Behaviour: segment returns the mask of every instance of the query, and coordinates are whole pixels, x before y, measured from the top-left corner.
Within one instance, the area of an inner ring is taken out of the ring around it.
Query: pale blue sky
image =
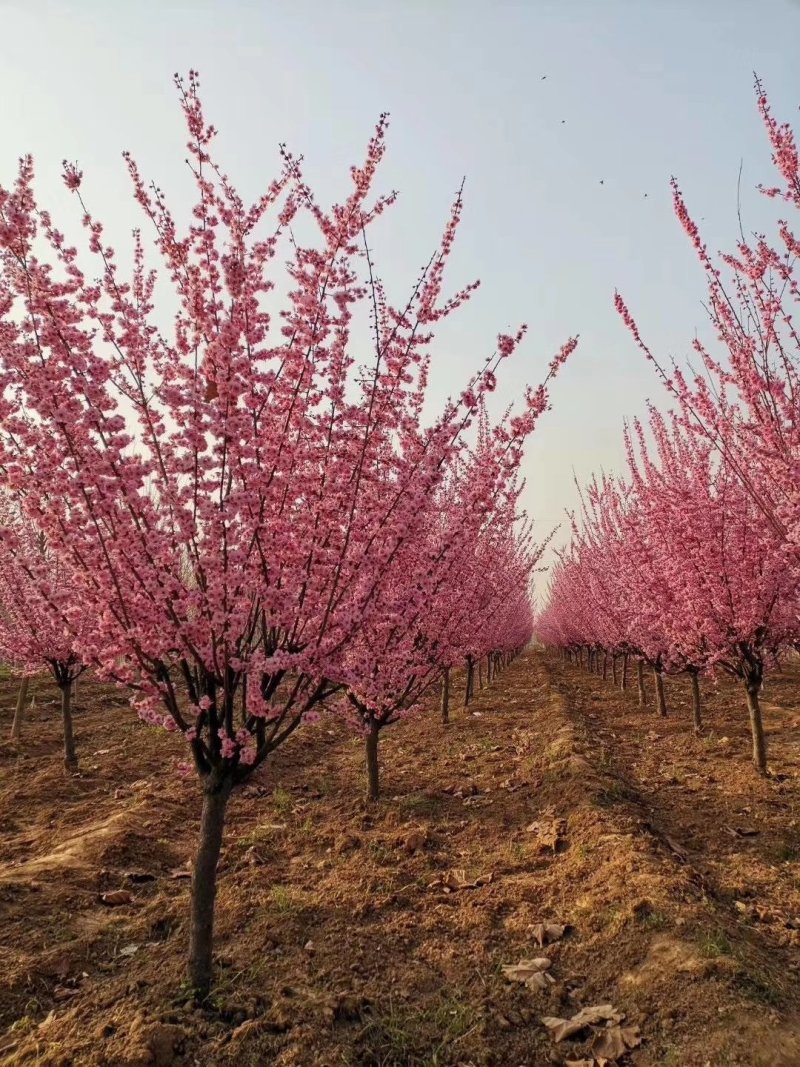
[[[74,207],[58,184],[61,158],[77,159],[85,172],[85,191],[113,243],[124,243],[137,218],[119,151],[129,148],[176,202],[189,191],[182,165],[184,137],[171,83],[172,72],[200,69],[207,112],[220,129],[219,152],[225,168],[252,195],[275,173],[278,141],[306,154],[306,171],[322,198],[339,196],[380,111],[391,111],[392,125],[382,187],[400,189],[401,198],[376,237],[381,270],[392,292],[404,292],[433,247],[462,174],[467,176],[465,216],[451,279],[453,286],[479,276],[483,288],[442,339],[432,385],[440,397],[456,387],[489,351],[497,331],[527,320],[530,339],[504,371],[497,402],[512,400],[525,380],[537,382],[550,355],[570,333],[580,332],[582,343],[553,389],[554,410],[546,416],[528,450],[526,504],[544,530],[575,502],[572,467],[582,480],[601,465],[614,470],[622,460],[622,418],[642,412],[646,396],[663,401],[659,385],[627,336],[611,305],[615,286],[623,292],[656,351],[683,356],[696,329],[705,329],[700,271],[671,211],[668,176],[677,175],[712,247],[729,247],[736,237],[736,177],[742,159],[745,227],[762,228],[773,213],[752,190],[758,180],[770,181],[769,150],[753,103],[752,70],[760,72],[778,115],[796,123],[800,92],[800,4],[795,0],[529,0],[518,3],[465,0],[307,0],[303,2],[161,2],[4,0],[0,47],[0,182],[11,180],[17,155],[31,150],[37,158],[41,191],[60,219]]]

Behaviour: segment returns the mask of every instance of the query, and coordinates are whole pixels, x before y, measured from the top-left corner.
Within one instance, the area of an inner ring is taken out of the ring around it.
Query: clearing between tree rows
[[[56,686],[40,681],[20,751],[4,741],[0,754],[0,916],[0,1065],[274,1065],[278,1067],[522,1065],[591,1061],[610,1046],[606,1028],[626,1033],[635,1046],[611,1062],[634,1065],[790,1067],[800,1063],[800,833],[796,824],[800,676],[791,669],[770,678],[763,698],[773,776],[761,780],[748,763],[749,733],[737,687],[706,688],[706,732],[692,736],[689,684],[667,681],[671,715],[664,721],[610,684],[544,653],[527,652],[443,726],[435,710],[387,730],[381,746],[383,800],[364,805],[363,742],[331,718],[297,733],[232,801],[220,872],[217,934],[218,978],[210,1004],[198,1010],[184,982],[189,860],[197,837],[196,781],[179,777],[157,757],[165,736],[141,723],[111,688],[83,680],[73,708],[84,773],[73,779],[62,774]],[[612,1027],[588,1026],[558,1043],[541,1018],[567,1018],[596,1004],[613,1006]],[[5,737],[12,718],[16,688],[6,681],[0,689]],[[547,958],[550,967],[535,966],[521,973],[513,964]],[[111,716],[125,716],[127,729],[110,731]],[[175,761],[185,747],[175,738]]]

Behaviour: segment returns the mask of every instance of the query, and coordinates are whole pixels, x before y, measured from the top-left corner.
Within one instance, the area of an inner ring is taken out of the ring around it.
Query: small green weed
[[[613,780],[602,789],[595,799],[598,806],[605,807],[626,801],[629,797],[629,792],[625,785],[621,781]]]
[[[702,936],[698,943],[700,953],[706,958],[711,959],[723,956],[735,956],[734,946],[723,930],[719,929],[714,931],[709,931]]]
[[[279,885],[274,885],[270,887],[269,893],[270,901],[277,911],[284,913],[292,912],[298,905],[295,895],[290,887]]]
[[[785,863],[797,861],[800,852],[795,842],[784,840],[769,850],[770,857],[774,863]]]
[[[442,1067],[453,1062],[454,1045],[475,1026],[474,1014],[469,1007],[453,997],[445,996],[420,1008],[399,1002],[390,997],[374,1009],[361,1034],[356,1064],[373,1067]]]
[[[273,792],[272,797],[272,801],[273,805],[278,812],[283,815],[288,815],[293,811],[294,803],[291,794],[286,790],[281,787],[277,787]]]
[[[435,814],[440,808],[440,802],[438,798],[425,793],[412,793],[402,798],[399,803],[399,808],[402,813],[418,816],[431,815]]]
[[[643,928],[654,932],[666,930],[671,926],[670,918],[664,913],[655,909],[646,908],[637,915],[638,921]]]

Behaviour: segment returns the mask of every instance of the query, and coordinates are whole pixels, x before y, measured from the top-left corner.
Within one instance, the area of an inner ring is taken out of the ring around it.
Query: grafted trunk
[[[602,677],[605,681],[607,677],[608,653],[604,649],[603,656]]]
[[[752,740],[752,756],[754,765],[760,774],[767,774],[767,761],[766,742],[759,700],[759,684],[746,683],[746,695],[750,721]]]
[[[623,657],[623,662],[621,678],[621,686],[622,690],[626,690],[627,686],[628,662],[628,654],[624,652]]]
[[[61,707],[63,724],[64,746],[64,762],[66,770],[70,773],[76,773],[78,769],[78,763],[74,738],[71,708],[72,682],[68,681],[60,685],[61,693]]]
[[[379,729],[377,722],[371,721],[369,725],[366,737],[367,796],[367,800],[371,802],[377,801],[379,797],[379,774],[378,751]]]
[[[637,662],[637,679],[638,701],[639,706],[642,707],[646,706],[647,701],[644,680],[644,666],[643,662],[640,658]]]
[[[487,673],[486,678],[487,682],[487,686],[491,683],[493,675],[492,674],[492,656],[490,652],[487,657]]]
[[[615,687],[618,681],[617,670],[617,656],[612,654],[611,661],[612,659],[612,682]]]
[[[478,659],[478,685],[480,691],[483,687],[482,661],[482,659]]]
[[[442,722],[446,724],[449,722],[449,692],[450,686],[449,667],[445,668],[442,680],[441,705],[441,710]]]
[[[656,706],[657,714],[662,717],[667,717],[667,709],[664,686],[663,677],[662,672],[654,668],[654,674],[656,694]]]
[[[30,681],[29,677],[22,677],[20,682],[11,732],[11,737],[12,741],[17,742],[21,739],[22,728]]]
[[[690,675],[692,691],[692,705],[693,727],[695,733],[698,734],[702,731],[702,719],[701,698],[698,671],[689,671]]]
[[[467,707],[473,695],[474,679],[474,663],[471,657],[467,657],[467,673],[465,687],[464,707]]]
[[[198,1000],[205,1000],[210,992],[213,974],[213,933],[217,870],[223,834],[226,806],[232,786],[227,782],[213,782],[209,780],[204,792],[198,845],[192,873],[189,960],[189,980]]]

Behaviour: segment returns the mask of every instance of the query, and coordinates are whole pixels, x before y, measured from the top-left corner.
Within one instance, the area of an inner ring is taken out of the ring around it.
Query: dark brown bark
[[[449,668],[445,668],[442,680],[441,705],[441,712],[442,722],[446,724],[449,722]]]
[[[642,707],[646,706],[647,701],[644,680],[644,665],[642,660],[637,660],[637,679],[638,701],[639,706]]]
[[[605,650],[603,654],[602,677],[605,681],[607,677],[608,655]]]
[[[617,656],[612,654],[611,660],[612,664],[612,682],[615,687],[618,681],[617,670]]]
[[[474,681],[474,662],[471,657],[467,657],[467,673],[465,687],[465,691],[464,706],[467,707],[473,695]]]
[[[699,682],[698,672],[695,670],[689,672],[690,674],[692,693],[692,706],[693,728],[696,734],[700,733],[703,725],[702,720],[701,697]]]
[[[479,689],[483,689],[482,659],[478,659],[478,685]]]
[[[217,870],[223,834],[226,808],[231,788],[230,783],[215,781],[212,777],[207,783],[204,791],[198,844],[192,873],[189,960],[189,980],[198,1001],[206,1000],[210,992],[213,974],[213,933]]]
[[[72,686],[72,681],[70,680],[60,685],[61,693],[61,707],[63,724],[64,746],[64,762],[66,770],[71,773],[76,773],[78,769],[78,763],[74,738],[71,708]]]
[[[30,681],[29,677],[22,677],[20,682],[14,716],[12,724],[11,735],[12,741],[18,742],[21,738],[25,707],[27,703],[27,699]]]
[[[367,779],[367,800],[371,802],[377,801],[379,797],[379,774],[378,751],[379,729],[378,725],[375,721],[371,721],[366,735],[366,757]]]
[[[767,760],[766,741],[763,727],[763,723],[759,700],[759,684],[746,684],[745,689],[751,729],[753,752],[753,763],[760,774],[767,774]]]
[[[621,678],[621,689],[626,691],[627,687],[628,663],[628,655],[626,652],[623,656],[623,662]]]
[[[667,709],[664,686],[663,677],[662,672],[654,668],[654,674],[656,694],[656,707],[657,713],[662,717],[667,717]]]

